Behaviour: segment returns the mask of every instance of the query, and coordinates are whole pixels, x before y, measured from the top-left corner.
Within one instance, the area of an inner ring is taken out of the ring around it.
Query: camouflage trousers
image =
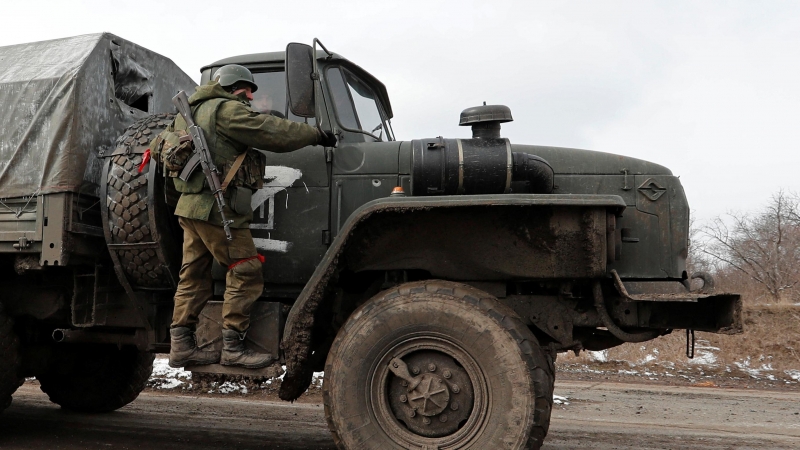
[[[228,242],[222,227],[204,221],[179,217],[179,222],[184,232],[183,257],[178,286],[174,298],[174,309],[172,327],[186,327],[195,328],[200,312],[212,296],[213,283],[211,269],[214,258],[226,268],[237,262],[258,255],[249,229],[231,229],[233,240]],[[235,266],[227,271],[223,308],[223,328],[244,332],[249,328],[251,307],[263,291],[262,263],[258,259],[251,259]]]

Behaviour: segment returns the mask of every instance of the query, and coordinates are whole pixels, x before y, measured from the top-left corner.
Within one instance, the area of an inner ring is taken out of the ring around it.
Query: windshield
[[[348,71],[335,67],[328,69],[328,81],[340,123],[343,127],[368,132],[381,141],[388,140],[393,140],[393,136],[384,123],[380,111],[377,97],[370,87]]]

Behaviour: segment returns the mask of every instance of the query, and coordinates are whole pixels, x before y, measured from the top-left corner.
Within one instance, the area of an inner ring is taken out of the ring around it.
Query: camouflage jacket
[[[237,156],[244,152],[248,153],[232,184],[257,189],[263,186],[264,168],[263,154],[252,148],[273,152],[288,152],[310,145],[314,145],[318,140],[318,130],[312,126],[253,111],[245,99],[228,93],[216,82],[212,82],[198,87],[189,100],[195,121],[204,131],[209,147],[215,158],[215,164],[222,173],[220,180],[224,178]],[[185,182],[173,177],[176,189],[182,194],[177,204],[175,214],[182,217],[207,221],[221,226],[221,216],[217,209],[215,200],[206,182],[202,170],[198,170]],[[225,208],[226,219],[233,220],[232,228],[247,228],[252,220],[252,208],[245,214],[236,214],[227,204]],[[174,123],[174,130],[186,129],[186,123],[179,114]]]

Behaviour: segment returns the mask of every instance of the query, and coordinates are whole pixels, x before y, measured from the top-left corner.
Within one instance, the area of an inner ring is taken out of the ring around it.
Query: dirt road
[[[555,407],[546,449],[613,449],[617,450],[656,449],[740,450],[747,449],[800,449],[800,392],[731,389],[571,381],[562,381],[556,385],[556,393],[568,397],[569,405]]]
[[[0,449],[174,449],[178,450],[235,449],[334,449],[324,421],[322,405],[313,403],[286,404],[224,396],[212,397],[195,397],[146,392],[134,403],[112,414],[92,415],[69,413],[50,403],[35,385],[25,384],[15,395],[13,404],[0,418]],[[545,450],[584,449],[695,449],[706,450],[751,449],[800,449],[800,393],[566,381],[557,383],[556,394],[568,397],[569,405],[557,405],[554,411],[551,429]]]

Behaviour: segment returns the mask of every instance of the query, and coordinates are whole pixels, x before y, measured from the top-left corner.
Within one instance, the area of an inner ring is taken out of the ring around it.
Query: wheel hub
[[[466,422],[472,411],[474,400],[473,388],[467,371],[451,356],[435,350],[424,350],[414,352],[399,358],[392,359],[389,364],[388,397],[388,403],[395,416],[408,430],[425,437],[440,437],[447,436],[455,432]]]
[[[446,409],[449,403],[450,395],[449,389],[443,378],[435,374],[429,374],[427,373],[421,376],[421,380],[418,386],[409,395],[408,400],[411,407],[418,411],[420,415],[431,417],[439,414]]]

